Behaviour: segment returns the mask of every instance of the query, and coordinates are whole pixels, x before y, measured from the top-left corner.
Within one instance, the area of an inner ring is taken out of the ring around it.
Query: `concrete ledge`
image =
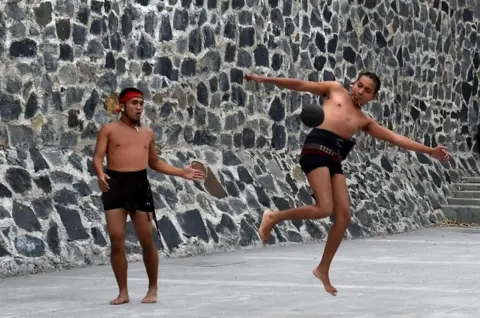
[[[442,205],[442,209],[447,218],[448,219],[453,220],[458,222],[475,223],[480,224],[480,206],[468,205],[448,204],[450,205]]]
[[[462,180],[462,182],[469,183],[480,183],[480,177],[464,177],[460,180]]]
[[[455,199],[456,198],[480,198],[480,191],[461,191],[457,190],[452,192]]]
[[[475,191],[480,191],[480,183],[455,183],[452,185],[454,189],[460,190]]]
[[[468,198],[451,197],[447,198],[448,204],[457,205],[477,206],[480,206],[480,196],[476,196],[478,197],[466,197]]]

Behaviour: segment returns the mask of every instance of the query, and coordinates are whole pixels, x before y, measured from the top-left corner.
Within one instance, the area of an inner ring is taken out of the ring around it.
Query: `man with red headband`
[[[182,169],[174,167],[159,159],[156,151],[154,131],[149,127],[141,126],[140,122],[144,107],[144,94],[136,88],[126,88],[119,94],[119,111],[121,115],[119,120],[105,124],[98,133],[93,161],[93,166],[97,174],[99,186],[102,192],[102,198],[111,245],[111,263],[119,289],[119,295],[110,304],[121,304],[130,302],[127,285],[127,262],[125,252],[126,218],[129,213],[143,251],[143,258],[149,280],[148,292],[141,303],[153,303],[157,301],[158,254],[154,242],[152,232],[152,219],[156,222],[154,203],[147,174],[147,164],[152,170],[169,175],[182,177],[189,180],[200,180],[204,178],[204,173],[189,166]],[[105,155],[107,160],[107,170],[103,170],[103,162]],[[160,235],[157,224],[157,233]]]

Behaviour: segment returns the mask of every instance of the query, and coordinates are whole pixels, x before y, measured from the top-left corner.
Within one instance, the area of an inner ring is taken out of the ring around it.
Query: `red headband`
[[[117,113],[119,113],[121,110],[120,105],[125,103],[129,100],[134,98],[139,97],[143,99],[143,94],[135,91],[130,91],[126,93],[120,98],[119,99],[119,107],[112,112]]]
[[[120,99],[119,100],[119,104],[122,104],[133,98],[138,97],[143,98],[143,94],[135,91],[130,91],[126,93],[125,93],[123,97]]]

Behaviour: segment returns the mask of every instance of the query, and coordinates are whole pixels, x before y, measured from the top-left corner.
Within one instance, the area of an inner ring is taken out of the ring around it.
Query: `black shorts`
[[[331,176],[335,174],[343,174],[342,166],[342,162],[347,156],[355,144],[354,140],[345,139],[330,131],[323,129],[314,128],[310,131],[305,140],[300,159],[300,166],[306,175],[316,168],[324,167],[328,167]]]
[[[115,171],[107,169],[105,173],[111,178],[108,180],[109,186],[109,190],[106,192],[102,192],[102,200],[105,211],[116,209],[124,209],[131,213],[138,211],[149,212],[154,212],[155,209],[153,197],[147,175],[147,170],[128,172]]]

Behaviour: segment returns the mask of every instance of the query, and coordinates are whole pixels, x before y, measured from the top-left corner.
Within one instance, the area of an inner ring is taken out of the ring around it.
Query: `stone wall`
[[[114,119],[102,106],[105,99],[126,86],[137,86],[147,94],[145,122],[154,128],[163,159],[177,166],[187,165],[190,159],[204,159],[223,185],[224,195],[213,197],[202,184],[151,173],[162,239],[156,242],[163,255],[183,255],[256,246],[259,242],[257,231],[262,210],[268,207],[283,209],[312,202],[309,189],[298,165],[298,149],[307,131],[297,117],[302,105],[321,102],[318,97],[243,81],[244,71],[312,80],[338,80],[348,85],[363,68],[378,72],[384,84],[378,99],[364,109],[385,126],[427,145],[446,144],[453,153],[451,161],[442,165],[423,155],[405,151],[363,135],[345,165],[350,190],[353,219],[345,238],[384,234],[413,230],[444,218],[440,207],[449,191],[449,183],[460,176],[480,173],[473,131],[478,124],[479,39],[476,30],[480,28],[480,8],[473,0],[395,1],[189,0],[139,0],[125,1],[68,0],[30,1],[1,1],[0,6],[0,144],[0,275],[14,275],[108,262],[108,238],[97,184],[92,172],[91,161],[96,133],[102,124]],[[332,220],[285,222],[276,228],[271,243],[305,242],[324,239]],[[127,238],[130,259],[140,259],[139,245],[129,222]]]

